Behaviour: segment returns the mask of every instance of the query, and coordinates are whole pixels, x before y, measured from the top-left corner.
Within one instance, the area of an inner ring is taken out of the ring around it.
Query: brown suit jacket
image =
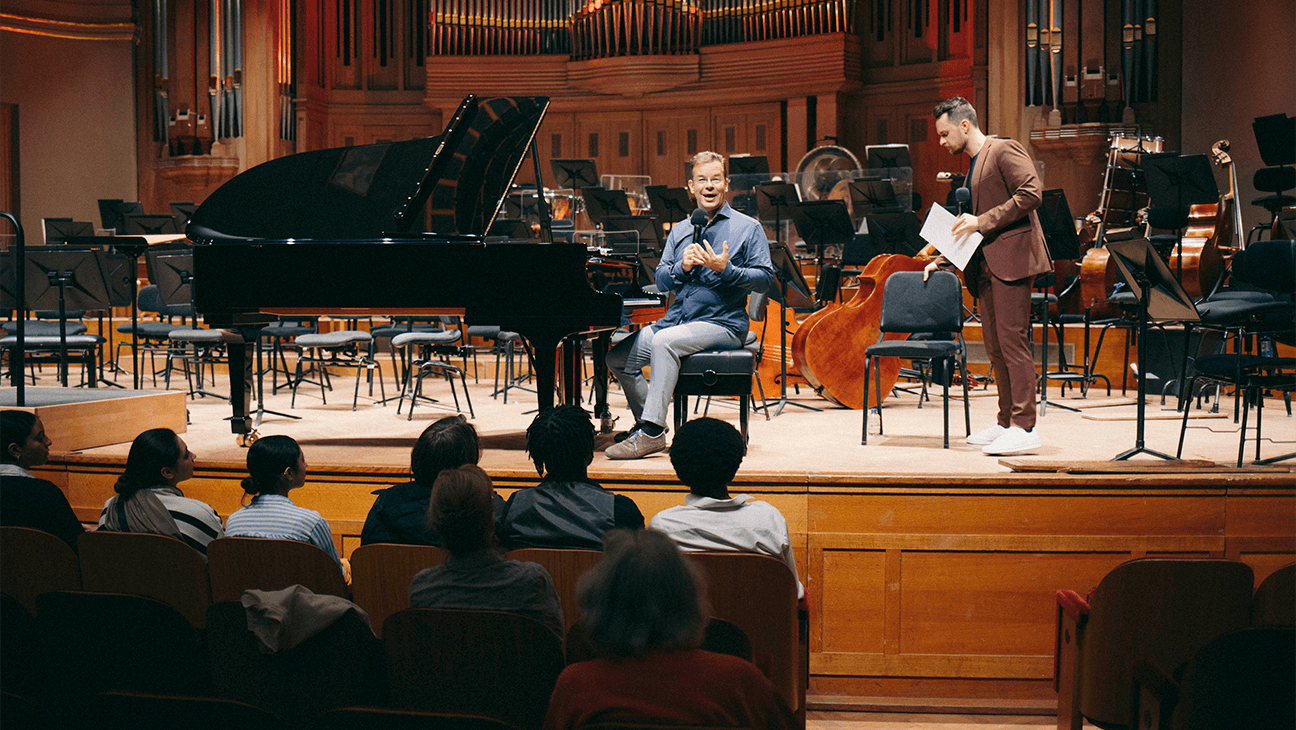
[[[976,162],[970,187],[972,194],[972,210],[980,219],[980,231],[984,237],[980,249],[991,274],[1000,280],[1011,281],[1042,275],[1054,269],[1036,211],[1042,201],[1042,186],[1030,157],[1019,142],[988,137]],[[975,282],[982,256],[976,256],[969,264],[964,281]]]

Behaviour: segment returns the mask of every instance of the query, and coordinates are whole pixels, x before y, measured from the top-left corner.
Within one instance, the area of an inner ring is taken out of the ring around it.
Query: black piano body
[[[584,246],[490,239],[485,236],[549,106],[545,97],[504,97],[480,100],[469,96],[440,136],[419,140],[308,152],[273,160],[241,173],[214,192],[192,215],[186,234],[193,242],[193,302],[209,326],[242,330],[246,344],[230,350],[232,431],[241,435],[251,432],[252,353],[260,328],[280,316],[315,314],[349,316],[460,312],[468,324],[496,325],[524,336],[532,349],[540,409],[554,405],[556,350],[574,335],[611,330],[621,322],[621,297],[593,289],[588,281]],[[578,396],[579,388],[566,387],[568,401]],[[567,348],[570,361],[579,348]]]

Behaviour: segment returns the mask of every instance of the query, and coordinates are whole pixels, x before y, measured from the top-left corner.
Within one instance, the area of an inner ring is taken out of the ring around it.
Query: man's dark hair
[[[561,405],[540,412],[526,430],[526,449],[542,477],[563,480],[584,478],[586,469],[593,459],[595,430],[589,414],[577,405]]]
[[[494,514],[492,482],[487,474],[477,465],[467,464],[441,471],[434,483],[427,516],[429,527],[441,536],[443,546],[453,555],[463,555],[494,545]]]
[[[443,417],[431,424],[423,431],[411,452],[411,470],[415,482],[430,487],[442,470],[478,463],[480,456],[479,438],[474,426],[461,415]]]
[[[741,434],[729,422],[707,417],[687,421],[676,432],[669,455],[677,476],[695,495],[719,497],[725,493],[727,485],[733,480],[744,456],[744,445]]]
[[[692,564],[685,561],[676,543],[665,533],[651,529],[618,529],[605,533],[603,559],[578,581],[578,593],[581,629],[600,656],[610,659],[644,657],[656,651],[692,650],[700,645],[708,611],[705,605],[701,579]]]
[[[933,117],[938,120],[948,113],[949,122],[956,125],[964,120],[969,121],[973,127],[979,127],[977,113],[968,100],[962,97],[953,97],[940,102],[934,107]]]

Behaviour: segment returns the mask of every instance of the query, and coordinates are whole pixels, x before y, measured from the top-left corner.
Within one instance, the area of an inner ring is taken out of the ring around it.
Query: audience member
[[[41,419],[32,412],[14,410],[0,411],[0,441],[2,448],[0,455],[0,525],[32,528],[50,533],[65,541],[75,550],[77,537],[85,531],[72,509],[65,494],[51,482],[35,476],[29,469],[47,463],[52,441],[47,437]]]
[[[361,533],[361,544],[389,543],[441,546],[441,537],[427,525],[429,499],[437,476],[444,470],[479,462],[480,449],[477,431],[461,414],[442,418],[430,425],[422,432],[411,453],[412,481],[375,491],[377,498],[367,517]],[[495,514],[499,513],[504,501],[492,492]]]
[[[495,540],[493,489],[489,476],[474,464],[443,470],[435,481],[426,521],[440,537],[449,554],[445,564],[423,570],[413,578],[410,588],[411,607],[485,609],[512,612],[538,620],[562,639],[564,627],[560,603],[551,578],[539,564],[505,559]]]
[[[563,405],[539,412],[527,430],[527,450],[543,480],[535,487],[517,490],[509,499],[500,518],[500,541],[508,549],[530,547],[600,549],[604,533],[615,528],[642,528],[645,521],[639,509],[630,498],[607,491],[587,478],[587,467],[592,462],[595,445],[593,424],[588,413],[576,405]]]
[[[684,505],[667,508],[653,517],[651,527],[667,533],[686,551],[737,551],[762,553],[781,559],[797,578],[797,570],[786,520],[775,506],[743,494],[730,497],[728,488],[742,461],[745,449],[741,434],[730,423],[712,418],[688,420],[677,432],[670,451],[670,459],[678,477],[690,490]],[[805,591],[798,579],[798,598],[803,597]]]
[[[302,450],[294,439],[283,434],[259,438],[248,450],[247,465],[250,476],[242,480],[242,487],[252,498],[250,503],[231,514],[226,523],[226,536],[300,540],[316,545],[338,562],[345,576],[347,569],[336,551],[329,525],[318,512],[296,506],[288,496],[289,492],[304,485],[307,466]]]
[[[203,502],[185,497],[177,485],[193,476],[195,457],[181,438],[170,428],[158,428],[143,432],[134,440],[128,455],[125,471],[115,484],[117,495],[106,500],[99,519],[99,529],[109,531],[158,534],[180,539],[205,555],[208,543],[223,535],[222,521],[213,508]]]
[[[707,618],[700,579],[672,540],[662,532],[651,530],[618,530],[608,533],[602,561],[581,579],[578,590],[581,617],[577,624],[600,658],[567,666],[557,681],[544,725],[549,730],[577,728],[592,722],[632,722],[760,728],[790,728],[795,723],[787,707],[761,672],[745,659],[699,650]]]

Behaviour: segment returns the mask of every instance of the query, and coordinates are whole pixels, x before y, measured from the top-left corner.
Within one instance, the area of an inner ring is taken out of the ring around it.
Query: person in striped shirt
[[[175,432],[167,428],[158,428],[143,432],[134,440],[128,455],[125,471],[115,484],[116,496],[109,498],[102,509],[98,524],[98,530],[158,534],[178,538],[205,555],[208,543],[223,535],[221,519],[212,507],[201,501],[185,497],[177,485],[193,476],[195,456]]]
[[[248,450],[247,465],[250,476],[242,480],[243,491],[252,496],[250,503],[232,514],[226,522],[226,536],[298,540],[311,543],[322,549],[337,562],[345,576],[348,570],[337,553],[329,524],[318,512],[296,506],[288,496],[290,491],[304,485],[307,466],[303,452],[295,440],[282,434],[257,439]]]

